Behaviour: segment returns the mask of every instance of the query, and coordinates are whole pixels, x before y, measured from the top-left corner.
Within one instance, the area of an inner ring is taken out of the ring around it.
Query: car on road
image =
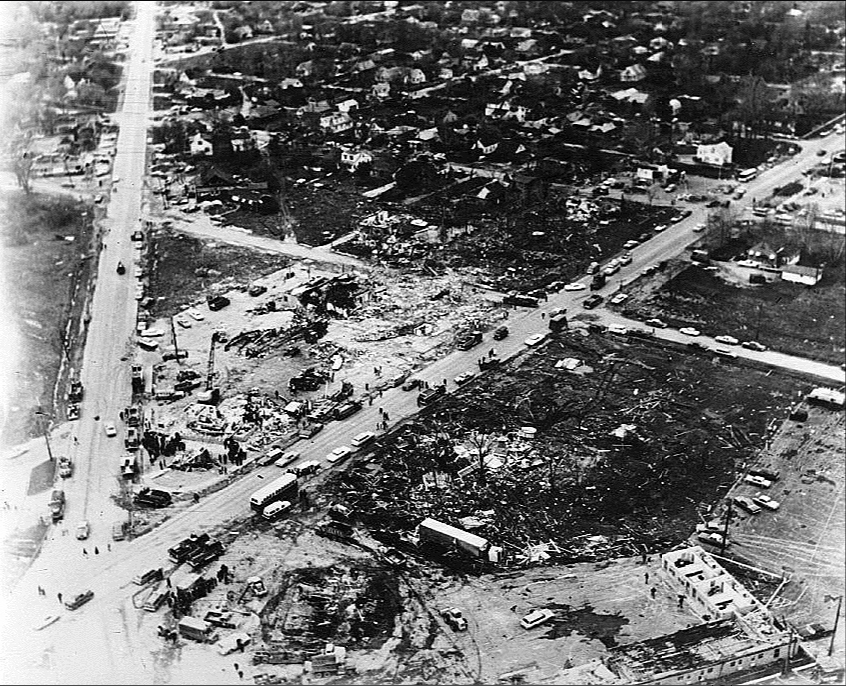
[[[545,333],[539,333],[531,336],[524,341],[525,345],[531,347],[535,346],[539,344],[546,338],[547,334]]]
[[[827,150],[825,149],[820,149],[816,153],[818,157],[823,157],[827,154]]]
[[[679,329],[680,334],[681,333],[688,336],[695,337],[701,335],[701,333],[699,330],[692,327],[683,327]]]
[[[707,227],[705,223],[700,223],[693,227],[693,231],[697,233],[700,233],[705,231]]]
[[[667,324],[661,320],[657,318],[652,318],[645,321],[645,325],[646,324],[655,328],[660,328],[662,329],[667,328]]]
[[[720,201],[716,198],[711,200],[705,205],[708,208],[712,208],[717,207],[720,205]]]
[[[107,437],[114,437],[118,434],[114,422],[106,422],[104,425],[104,430]]]
[[[317,460],[309,460],[293,467],[289,467],[287,471],[294,474],[299,477],[320,471],[321,465]]]
[[[90,533],[90,523],[86,520],[79,523],[76,528],[75,535],[78,540],[85,540],[89,537]]]
[[[589,296],[584,300],[582,304],[583,308],[588,309],[592,309],[596,307],[603,302],[604,298],[600,295],[595,293]]]
[[[188,321],[180,317],[174,317],[174,322],[182,328],[187,329],[192,327],[192,324]]]
[[[441,611],[441,618],[455,631],[464,631],[468,629],[468,624],[460,609],[456,608],[449,608]]]
[[[267,291],[267,287],[263,285],[252,285],[248,290],[248,294],[253,297],[256,297],[261,295]]]
[[[713,349],[714,354],[719,356],[733,359],[737,358],[737,354],[733,351],[727,348],[718,347]]]
[[[509,331],[507,327],[501,326],[494,331],[492,336],[494,340],[503,340],[509,335]]]
[[[745,190],[744,188],[740,188],[734,192],[733,198],[738,200],[743,198],[745,194]]]
[[[405,381],[401,387],[403,391],[410,391],[416,389],[422,385],[422,380],[415,378],[410,378]]]
[[[774,511],[778,510],[781,507],[779,502],[764,494],[759,493],[752,498],[753,502],[767,509]]]
[[[125,539],[127,527],[127,523],[123,521],[113,522],[112,529],[112,536],[113,540],[117,541],[121,541]]]
[[[299,458],[301,454],[296,451],[287,451],[280,457],[273,462],[274,465],[281,468],[285,467],[292,462]]]
[[[639,241],[633,240],[628,240],[623,246],[624,250],[629,250],[634,248],[639,245]]]
[[[760,476],[756,475],[747,475],[744,477],[744,481],[749,484],[763,488],[769,488],[772,486],[772,482]]]
[[[721,335],[715,337],[715,341],[729,345],[737,345],[741,342],[737,338],[727,335]]]
[[[323,423],[315,422],[310,424],[303,426],[298,433],[299,437],[307,439],[311,438],[321,431],[323,427]]]
[[[78,594],[64,603],[66,608],[70,610],[74,610],[77,609],[92,599],[94,595],[93,591],[89,589]]]
[[[351,446],[355,449],[357,449],[365,446],[376,439],[376,434],[371,431],[366,431],[358,434],[351,440]]]
[[[462,385],[475,377],[475,372],[467,371],[460,374],[454,378],[454,382],[458,385]]]
[[[627,252],[619,258],[619,263],[623,265],[627,265],[631,263],[633,259],[633,256],[629,253]]]
[[[345,445],[335,448],[327,457],[327,461],[333,464],[339,463],[348,458],[353,452],[351,448]]]
[[[741,343],[741,347],[751,350],[762,352],[767,350],[767,346],[763,345],[756,341],[745,341]]]
[[[654,230],[657,234],[657,232],[661,232],[667,229],[667,225],[663,224],[661,224],[654,227]]]
[[[193,319],[197,321],[202,321],[205,319],[204,315],[195,309],[191,308],[191,309],[186,310],[186,315],[187,314]]]
[[[579,291],[584,290],[587,288],[586,284],[578,282],[572,282],[574,283],[569,283],[564,286],[564,291]]]
[[[555,613],[548,609],[539,609],[528,614],[521,619],[520,624],[523,628],[529,630],[546,623],[555,617]]]
[[[676,186],[676,185],[671,183],[667,185],[664,189],[666,193],[671,193],[675,191],[677,187]]]

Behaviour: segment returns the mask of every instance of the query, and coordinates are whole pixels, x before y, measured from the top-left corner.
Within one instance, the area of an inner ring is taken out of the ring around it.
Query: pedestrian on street
[[[650,592],[653,599],[655,598],[657,591],[655,587],[652,587]]]
[[[111,552],[111,547],[110,543],[107,543],[107,548],[108,552]]]
[[[682,610],[684,599],[685,601],[685,596],[683,595],[679,595],[677,596],[678,600],[678,608]]]
[[[645,577],[645,583],[648,584],[649,582],[649,572],[645,572],[644,579]]]
[[[58,600],[61,605],[63,597],[63,596],[61,592],[60,592],[58,593],[57,594]]]
[[[95,546],[94,551],[95,555],[98,555],[99,553],[98,547]]]
[[[82,550],[83,556],[87,556],[88,554],[86,549],[84,547]]]
[[[234,663],[234,668],[236,672],[239,670],[239,666],[238,663]]]
[[[386,422],[386,424],[388,420],[389,422],[389,416],[387,412],[384,412],[383,414]]]

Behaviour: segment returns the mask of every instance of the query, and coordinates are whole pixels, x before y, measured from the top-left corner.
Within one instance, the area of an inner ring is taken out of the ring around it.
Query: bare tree
[[[478,472],[480,476],[480,480],[484,483],[487,477],[486,457],[490,454],[493,444],[493,440],[491,435],[474,429],[470,434],[468,440],[478,461]]]

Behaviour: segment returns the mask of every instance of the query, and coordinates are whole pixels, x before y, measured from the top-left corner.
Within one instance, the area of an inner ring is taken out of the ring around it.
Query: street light
[[[48,456],[50,461],[54,460],[49,440],[49,428],[50,424],[49,420],[47,426],[44,430],[44,436],[47,448]],[[46,417],[50,420],[54,418],[50,415],[40,410],[36,410],[34,413],[41,416]]]

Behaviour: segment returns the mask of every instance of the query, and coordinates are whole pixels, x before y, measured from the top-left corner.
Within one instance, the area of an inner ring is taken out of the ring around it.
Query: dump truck
[[[179,542],[176,546],[168,549],[168,557],[175,563],[181,563],[187,559],[196,552],[204,547],[210,541],[210,537],[208,533],[204,533],[199,535],[193,534]]]
[[[431,518],[426,518],[417,526],[417,534],[420,544],[433,543],[449,550],[460,550],[473,557],[480,558],[486,555],[490,547],[489,541],[484,538]]]

